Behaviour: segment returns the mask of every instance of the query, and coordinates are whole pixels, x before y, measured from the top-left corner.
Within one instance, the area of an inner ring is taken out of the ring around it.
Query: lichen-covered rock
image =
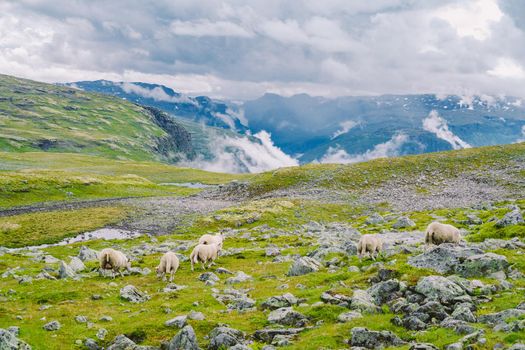
[[[120,290],[120,294],[121,298],[122,298],[133,303],[141,303],[145,302],[150,299],[150,296],[144,292],[138,290],[135,286],[131,285],[127,285]]]
[[[356,311],[348,311],[350,312],[346,312],[339,314],[337,318],[338,322],[345,323],[357,318],[361,318],[362,316],[362,314]]]
[[[61,260],[59,269],[59,273],[58,275],[60,279],[71,278],[77,278],[77,276],[74,270],[67,264],[63,261],[62,262]]]
[[[377,305],[381,305],[386,302],[390,301],[399,297],[400,284],[397,279],[389,279],[391,280],[384,281],[377,283],[370,287],[367,291],[368,293]]]
[[[108,345],[107,350],[158,350],[158,348],[150,346],[142,346],[138,345],[130,339],[125,336],[126,335],[121,334],[121,335],[116,336],[109,346]]]
[[[54,320],[54,321],[49,322],[44,325],[43,328],[44,329],[47,331],[55,331],[60,329],[61,327],[61,325],[59,321]]]
[[[200,281],[207,282],[207,281],[218,282],[220,279],[217,275],[212,272],[205,272],[201,274],[200,274],[198,278]]]
[[[408,264],[415,267],[431,269],[439,273],[449,273],[454,272],[457,266],[460,265],[463,260],[471,256],[484,253],[481,249],[472,247],[463,247],[450,243],[445,243],[431,249],[428,251],[416,256],[410,257],[408,260]]]
[[[488,314],[482,315],[478,317],[478,322],[491,325],[494,325],[505,322],[508,318],[517,318],[521,317],[525,315],[525,310],[515,308],[513,309],[508,309],[495,313]]]
[[[306,317],[302,314],[294,310],[290,307],[286,307],[284,308],[280,308],[272,311],[268,316],[268,321],[271,323],[275,323],[288,326],[299,327],[303,327],[308,321]]]
[[[457,320],[459,320],[467,322],[472,323],[476,322],[476,318],[472,312],[471,309],[470,304],[466,303],[462,303],[458,305],[457,304],[451,315],[451,317]]]
[[[321,267],[321,263],[315,259],[308,257],[302,257],[294,261],[288,272],[288,276],[298,276],[318,271]]]
[[[193,329],[190,325],[186,325],[183,329],[179,331],[175,337],[173,337],[168,346],[168,350],[198,350],[200,349],[198,345],[197,339],[195,333]]]
[[[507,226],[520,224],[525,222],[522,215],[520,210],[518,208],[511,211],[504,215],[504,217],[496,222],[495,226],[499,228],[507,227]]]
[[[350,304],[350,308],[353,310],[358,310],[364,313],[381,313],[381,308],[375,304],[374,300],[367,291],[363,290],[356,289],[353,293]]]
[[[412,344],[409,350],[438,350],[439,348],[429,343],[415,343],[417,344]]]
[[[82,261],[82,260],[77,257],[73,257],[70,262],[69,265],[69,266],[75,273],[83,271],[87,268],[86,267]]]
[[[395,229],[406,228],[412,227],[416,226],[416,225],[410,218],[406,217],[399,217],[392,227]]]
[[[82,246],[80,249],[78,256],[78,258],[82,261],[97,261],[98,259],[98,253],[94,250],[86,246]]]
[[[18,338],[18,333],[10,329],[4,329],[0,328],[0,350],[29,350],[33,349],[26,343]]]
[[[437,300],[441,302],[446,304],[452,302],[454,299],[465,295],[465,291],[458,285],[450,280],[444,277],[440,276],[428,276],[420,279],[417,284],[415,288],[416,292],[420,293],[429,299]]]
[[[374,213],[368,217],[365,221],[366,224],[368,225],[372,225],[381,224],[385,222],[384,218],[379,214],[378,213]]]
[[[232,328],[226,327],[216,327],[211,331],[209,335],[210,343],[207,350],[216,350],[229,348],[238,345],[242,345],[244,341],[244,333],[238,330]]]
[[[273,296],[264,301],[261,305],[261,308],[264,309],[274,310],[285,307],[290,307],[294,305],[297,305],[299,301],[298,300],[294,295],[290,293],[286,293],[286,294],[279,296]]]
[[[393,333],[389,331],[373,331],[363,327],[354,327],[351,331],[350,345],[356,347],[361,347],[369,349],[381,349],[386,347],[395,346],[399,346],[407,344]]]
[[[487,253],[483,254],[478,254],[467,257],[463,262],[455,267],[455,272],[464,277],[477,277],[486,276],[493,273],[505,270],[509,265],[506,257],[504,256],[492,253]]]
[[[244,282],[248,281],[253,280],[252,276],[248,275],[242,271],[238,271],[236,275],[227,279],[226,282],[226,284],[235,284]]]
[[[181,315],[171,319],[165,322],[165,326],[169,327],[173,327],[182,328],[187,325],[187,318],[189,318],[185,315]]]
[[[253,334],[253,338],[256,340],[267,343],[272,343],[275,336],[283,335],[289,337],[293,336],[303,331],[305,329],[301,327],[302,328],[267,328],[258,330]]]

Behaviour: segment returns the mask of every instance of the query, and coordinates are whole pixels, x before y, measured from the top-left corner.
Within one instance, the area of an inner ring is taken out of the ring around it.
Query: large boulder
[[[70,262],[69,265],[69,266],[75,273],[80,272],[86,269],[86,267],[82,261],[82,260],[77,257],[73,257]]]
[[[522,223],[524,223],[525,222],[519,208],[517,208],[513,210],[504,215],[504,217],[496,222],[495,226],[498,228],[501,228]]]
[[[440,276],[428,276],[420,279],[417,284],[415,288],[416,292],[420,293],[430,300],[437,300],[445,304],[451,303],[455,299],[465,295],[465,291],[459,285],[448,279],[444,277]]]
[[[525,310],[514,308],[516,309],[508,309],[495,313],[488,314],[482,315],[478,317],[478,322],[486,324],[493,325],[493,326],[497,324],[504,323],[507,319],[514,318],[519,318],[525,316]]]
[[[303,327],[308,321],[306,317],[302,314],[294,310],[290,307],[285,307],[274,310],[269,314],[268,319],[269,323],[274,323],[282,325],[297,327]]]
[[[120,290],[120,294],[121,298],[122,298],[133,303],[142,303],[150,299],[150,296],[144,292],[138,290],[135,286],[131,285],[127,285]]]
[[[399,296],[400,284],[397,279],[392,279],[377,283],[370,287],[367,291],[368,293],[377,305],[380,305],[384,303],[395,299]]]
[[[474,255],[482,254],[484,253],[480,248],[464,247],[450,243],[446,243],[435,247],[419,255],[408,258],[408,264],[414,267],[421,268],[431,269],[439,273],[452,273],[459,264],[467,258]]]
[[[49,331],[55,331],[60,329],[61,327],[61,325],[59,321],[55,320],[50,322],[49,322],[44,325],[43,328],[44,330]]]
[[[455,267],[456,273],[464,277],[477,277],[486,276],[496,272],[503,271],[509,266],[509,264],[506,257],[504,256],[492,253],[487,253],[483,254],[478,254],[467,257],[463,262]]]
[[[392,227],[395,229],[409,228],[412,227],[416,226],[416,225],[410,218],[406,217],[399,217]]]
[[[144,346],[138,345],[133,341],[125,336],[126,335],[121,334],[121,335],[116,336],[112,342],[107,348],[107,350],[158,350],[158,348],[157,347],[149,346]],[[99,349],[104,349],[102,348],[96,348]]]
[[[18,333],[11,328],[9,329],[4,329],[0,328],[0,350],[31,350],[31,346],[30,346],[22,340],[18,339]]]
[[[168,346],[168,350],[198,350],[200,349],[198,345],[197,339],[195,333],[193,329],[189,324],[177,333],[177,335],[173,337]]]
[[[288,272],[288,276],[298,276],[318,271],[321,267],[321,263],[315,259],[310,257],[301,257],[294,261]]]
[[[226,284],[235,284],[244,282],[248,281],[253,280],[252,276],[248,275],[242,271],[238,271],[236,275],[227,279],[226,282]]]
[[[165,322],[165,326],[169,327],[173,327],[182,328],[187,325],[187,320],[188,316],[184,315],[182,315],[171,319]]]
[[[264,329],[258,330],[253,334],[253,338],[256,340],[267,343],[271,343],[275,337],[280,336],[291,337],[299,333],[305,329],[303,328],[266,328]]]
[[[290,293],[286,293],[286,294],[279,296],[273,296],[264,301],[261,305],[262,309],[276,310],[277,309],[285,307],[290,307],[299,303],[298,299],[292,294]]]
[[[75,279],[73,278],[77,278],[77,276],[74,270],[67,264],[63,261],[61,261],[60,264],[58,277],[61,279],[70,278]]]
[[[373,331],[363,327],[354,327],[351,331],[350,345],[354,347],[361,347],[369,349],[381,349],[387,347],[395,346],[399,346],[407,344],[393,333],[389,331]]]
[[[78,256],[79,259],[83,261],[97,261],[98,259],[98,253],[94,250],[86,246],[82,246],[80,249]]]
[[[226,327],[216,327],[211,331],[209,335],[210,343],[207,350],[215,350],[224,349],[232,347],[236,345],[242,345],[244,342],[244,333],[238,330],[232,328]]]

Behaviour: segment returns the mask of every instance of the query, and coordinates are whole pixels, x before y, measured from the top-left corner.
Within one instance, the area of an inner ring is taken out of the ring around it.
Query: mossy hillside
[[[517,160],[522,160],[525,149],[525,143],[511,145],[483,147],[402,157],[377,159],[366,162],[347,165],[335,164],[310,164],[299,167],[284,168],[259,174],[252,179],[250,189],[251,195],[258,195],[281,189],[298,187],[307,189],[312,188],[323,188],[335,190],[358,192],[370,188],[376,188],[391,180],[413,180],[417,176],[422,181],[414,188],[420,193],[428,193],[443,180],[453,178],[462,173],[473,171],[477,171],[482,178],[482,169],[512,169],[513,163]],[[515,176],[523,175],[516,169]],[[502,185],[508,185],[504,180]]]
[[[155,123],[149,114],[141,107],[120,99],[99,94],[84,92],[80,90],[26,80],[0,74],[0,151],[21,152],[40,150],[55,152],[69,152],[89,154],[118,159],[149,160],[169,160],[170,156],[159,152],[159,140],[168,138],[167,133]]]

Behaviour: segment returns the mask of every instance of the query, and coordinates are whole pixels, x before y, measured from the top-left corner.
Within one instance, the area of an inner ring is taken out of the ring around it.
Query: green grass
[[[21,247],[29,245],[35,245],[55,243],[65,238],[84,232],[96,229],[112,223],[116,223],[123,219],[126,215],[126,208],[122,207],[97,207],[68,211],[58,211],[17,215],[4,217],[0,217],[0,246],[11,247]]]

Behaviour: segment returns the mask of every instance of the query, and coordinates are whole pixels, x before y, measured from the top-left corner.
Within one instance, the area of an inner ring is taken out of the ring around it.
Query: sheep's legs
[[[169,282],[171,283],[173,281],[174,277],[174,273],[173,270],[170,274]]]

